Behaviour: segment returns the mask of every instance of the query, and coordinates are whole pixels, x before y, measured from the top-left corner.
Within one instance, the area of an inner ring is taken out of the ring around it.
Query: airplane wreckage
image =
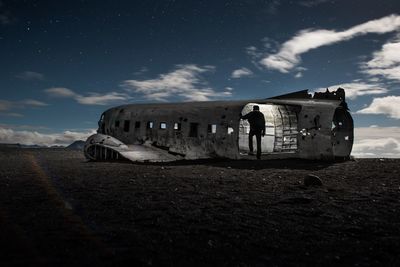
[[[262,159],[275,159],[294,158],[332,160],[349,158],[352,149],[354,137],[354,129],[353,120],[347,108],[344,89],[340,88],[335,91],[317,92],[312,96],[305,90],[270,98],[245,101],[223,101],[199,102],[143,104],[129,104],[112,108],[104,112],[101,116],[97,133],[89,137],[85,143],[84,154],[90,160],[114,160],[125,159],[141,162],[158,162],[188,159],[222,158],[239,159],[256,159],[248,155],[249,150],[248,146],[250,126],[248,122],[240,117],[253,110],[253,105],[258,105],[265,118],[265,134],[261,142]]]

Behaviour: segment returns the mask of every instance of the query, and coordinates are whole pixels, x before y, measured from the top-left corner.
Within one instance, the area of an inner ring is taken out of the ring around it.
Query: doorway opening
[[[291,106],[283,105],[249,103],[243,107],[242,113],[243,116],[253,110],[253,106],[258,105],[260,110],[264,114],[265,122],[265,135],[261,140],[261,148],[262,154],[281,153],[293,153],[297,151],[297,115],[296,108]],[[249,152],[249,139],[250,125],[248,121],[241,119],[239,123],[239,151],[240,155],[247,155]],[[253,141],[254,153],[256,153],[256,138],[253,136]]]

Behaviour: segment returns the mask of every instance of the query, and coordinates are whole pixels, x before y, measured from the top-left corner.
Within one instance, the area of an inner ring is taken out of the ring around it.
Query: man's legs
[[[253,154],[253,140],[254,132],[251,130],[250,130],[248,138],[249,152],[249,154]]]
[[[261,151],[262,153],[261,148],[261,132],[257,132],[255,135],[256,135],[257,149],[257,159],[261,159]]]

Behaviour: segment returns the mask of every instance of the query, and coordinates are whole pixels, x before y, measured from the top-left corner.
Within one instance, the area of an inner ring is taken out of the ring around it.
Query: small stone
[[[307,186],[322,186],[322,182],[320,178],[318,176],[311,174],[307,175],[304,179],[304,185]]]

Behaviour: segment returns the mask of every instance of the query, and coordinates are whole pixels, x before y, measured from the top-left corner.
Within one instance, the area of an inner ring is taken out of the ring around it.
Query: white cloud
[[[54,87],[52,88],[46,89],[45,92],[52,96],[59,97],[74,97],[78,95],[73,91],[67,88],[58,87]]]
[[[44,102],[32,99],[27,99],[20,102],[23,105],[35,107],[39,107],[45,106],[49,105],[45,103]]]
[[[400,158],[400,127],[377,127],[375,124],[374,127],[362,127],[354,129],[355,135],[355,141],[353,146],[352,155],[356,157],[381,157]]]
[[[304,76],[303,75],[302,72],[298,72],[294,77],[296,78],[300,78]]]
[[[374,33],[381,34],[399,30],[400,26],[400,15],[390,15],[380,19],[372,20],[362,24],[355,26],[343,31],[328,30],[322,29],[306,29],[299,32],[291,39],[282,44],[279,51],[277,53],[268,55],[261,60],[260,64],[269,69],[277,70],[283,73],[287,73],[301,62],[301,54],[317,48],[352,39],[352,38],[370,33]]]
[[[249,46],[245,48],[246,53],[253,58],[258,58],[262,56],[262,53],[256,48],[258,47],[253,46]]]
[[[46,77],[42,74],[37,72],[30,71],[27,71],[20,73],[15,76],[18,78],[24,80],[30,80],[28,81],[37,80],[44,80],[45,78]]]
[[[44,126],[36,125],[17,124],[4,124],[0,123],[0,128],[4,128],[16,130],[48,130],[48,128]]]
[[[250,69],[246,68],[239,68],[241,69],[237,69],[232,72],[231,77],[234,78],[239,78],[253,75],[253,73]]]
[[[381,50],[374,52],[371,60],[367,62],[361,63],[362,72],[367,74],[371,76],[381,76],[385,78],[400,81],[400,35],[396,38],[383,45]]]
[[[113,103],[119,102],[123,102],[132,98],[126,94],[114,92],[110,92],[105,94],[93,93],[89,93],[85,96],[80,94],[75,93],[73,90],[66,88],[58,87],[53,88],[49,88],[44,91],[51,96],[57,97],[68,98],[72,98],[81,104],[88,105],[107,105]]]
[[[142,94],[146,99],[154,101],[165,101],[172,97],[177,97],[187,101],[206,101],[218,97],[227,97],[231,95],[231,91],[218,92],[214,91],[207,83],[201,75],[205,73],[214,71],[214,66],[198,66],[194,64],[187,64],[185,65],[177,65],[175,69],[168,73],[159,75],[157,78],[145,80],[125,80],[122,84],[128,91]]]
[[[95,130],[91,130],[84,132],[66,131],[62,133],[46,134],[35,131],[18,130],[14,130],[9,128],[0,127],[0,143],[16,144],[16,143],[28,145],[40,145],[44,146],[61,145],[68,145],[77,140],[86,140],[87,137],[95,133]]]
[[[388,91],[382,84],[378,83],[372,83],[374,82],[366,83],[358,80],[354,80],[353,82],[334,85],[329,86],[324,88],[319,88],[315,91],[321,92],[325,91],[327,87],[328,88],[335,90],[340,87],[344,89],[346,94],[346,98],[349,99],[353,100],[360,96],[368,95],[372,95],[383,94],[387,93]]]
[[[115,92],[111,92],[109,93],[104,94],[92,93],[88,93],[90,94],[86,96],[78,95],[76,98],[77,102],[81,104],[90,105],[107,105],[113,103],[119,102],[123,102],[131,98],[126,94],[124,94]]]
[[[24,115],[20,113],[12,112],[0,112],[0,116],[13,117],[18,117],[16,118],[24,117]]]
[[[282,4],[280,0],[270,0],[265,2],[265,7],[264,11],[269,15],[276,15],[278,12],[278,7]]]
[[[400,96],[386,96],[384,97],[378,98],[374,98],[371,104],[367,107],[356,112],[358,114],[383,114],[395,119],[400,119]]]
[[[141,75],[149,71],[150,70],[146,67],[141,67],[139,70],[133,73],[135,75]]]
[[[257,69],[261,70],[264,68],[259,64],[260,58],[264,57],[263,56],[263,53],[257,48],[254,46],[248,46],[250,47],[246,47],[245,50],[246,54],[250,57],[251,62]],[[271,48],[269,42],[266,42],[265,45],[266,49],[271,50]]]
[[[0,115],[2,116],[19,117],[23,117],[23,115],[14,111],[17,109],[33,108],[46,106],[49,105],[45,103],[37,100],[31,99],[27,99],[19,101],[15,101],[1,100],[0,98]]]

